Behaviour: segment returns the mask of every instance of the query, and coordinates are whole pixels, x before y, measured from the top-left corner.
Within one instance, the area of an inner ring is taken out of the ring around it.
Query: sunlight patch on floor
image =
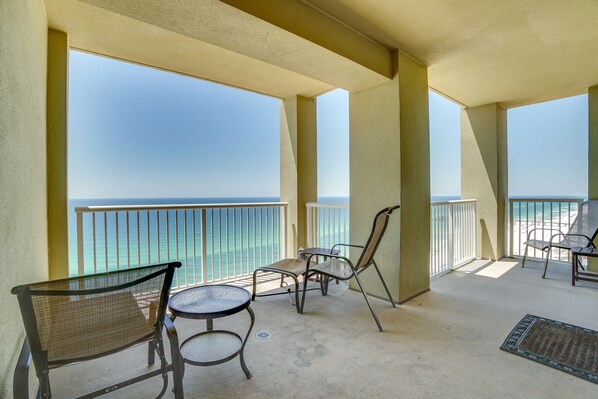
[[[490,264],[493,261],[485,260],[475,260],[463,266],[456,269],[460,272],[467,273],[473,273]]]
[[[499,278],[514,267],[520,263],[516,261],[498,261],[493,263],[481,270],[474,274],[480,276],[494,278]]]

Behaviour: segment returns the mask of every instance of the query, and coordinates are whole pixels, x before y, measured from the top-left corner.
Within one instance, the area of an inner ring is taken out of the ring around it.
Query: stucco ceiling
[[[357,90],[392,79],[392,51],[400,49],[428,67],[430,87],[466,106],[475,106],[495,102],[511,107],[582,93],[598,82],[598,0],[491,0],[204,0],[161,1],[157,0],[45,0],[50,27],[68,32],[71,47],[192,75],[283,98],[298,94],[311,97],[336,87]]]
[[[507,108],[586,92],[587,88],[598,84],[598,0],[367,0],[305,0],[311,4],[387,47],[401,49],[428,66],[430,86],[468,106],[499,102]]]

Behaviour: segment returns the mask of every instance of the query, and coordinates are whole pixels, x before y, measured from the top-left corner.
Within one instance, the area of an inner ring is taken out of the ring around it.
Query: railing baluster
[[[257,245],[256,238],[256,210],[254,207],[252,210],[252,216],[253,236],[253,247],[252,245],[253,251],[253,266],[250,271],[251,272],[255,270],[256,268],[256,243]]]
[[[183,236],[184,240],[184,247],[185,259],[184,266],[185,264],[184,271],[184,280],[185,286],[189,285],[188,282],[188,247],[187,214],[187,209],[183,209],[183,220],[184,218],[183,224],[184,232]]]
[[[108,212],[104,212],[104,247],[105,267],[105,271],[109,271],[108,258],[108,223],[107,225]]]
[[[137,266],[141,265],[141,256],[140,247],[141,249],[140,240],[140,213],[138,210],[136,213],[137,234]]]
[[[80,211],[76,213],[77,225],[77,241],[78,263],[78,274],[83,277],[84,273],[84,248],[83,225],[83,215]]]
[[[146,219],[147,239],[147,251],[148,255],[147,260],[148,258],[148,264],[151,264],[151,246],[150,227],[150,210],[146,211]]]
[[[193,252],[193,284],[197,284],[197,262],[196,241],[196,209],[192,209],[192,230]]]
[[[93,216],[92,220],[93,230],[93,237],[92,235],[93,241],[92,240],[93,245],[93,267],[94,273],[97,273],[97,252],[96,247],[97,243],[96,238],[96,213],[94,213]]]
[[[120,269],[120,265],[119,246],[119,212],[117,211],[115,212],[116,234],[116,265],[118,271]]]
[[[159,264],[161,261],[161,243],[160,224],[160,213],[159,209],[156,213],[157,236],[157,260]]]
[[[130,252],[131,252],[130,247],[130,218],[129,211],[126,211],[126,225],[127,245],[127,267],[129,268],[131,267]]]
[[[207,217],[207,212],[206,208],[201,208],[201,229],[202,251],[202,263],[201,261],[202,269],[202,278],[201,282],[205,284],[208,282],[207,275],[207,221],[206,223]]]

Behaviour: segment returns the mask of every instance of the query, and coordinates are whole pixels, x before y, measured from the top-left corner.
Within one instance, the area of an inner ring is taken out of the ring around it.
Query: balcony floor
[[[237,360],[211,367],[187,366],[184,381],[186,398],[333,398],[337,397],[352,398],[537,398],[594,397],[597,385],[532,361],[498,350],[506,336],[525,314],[530,313],[597,330],[598,284],[582,282],[576,287],[570,286],[570,270],[564,265],[551,264],[546,281],[541,279],[542,263],[530,262],[524,270],[511,259],[476,268],[486,263],[479,261],[431,282],[431,291],[394,309],[386,302],[374,299],[373,304],[385,329],[385,333],[379,334],[360,294],[346,289],[346,285],[332,285],[328,297],[321,297],[317,291],[312,291],[306,300],[305,315],[297,315],[286,296],[259,298],[252,306],[257,317],[254,331],[267,330],[272,332],[272,339],[260,341],[252,334],[246,348],[246,361],[253,374],[252,380],[246,380]],[[142,371],[146,349],[145,345],[110,358],[55,370],[51,374],[54,398],[69,397],[98,388],[125,377],[130,371]],[[124,389],[111,397],[134,398],[152,398],[159,392],[160,378]],[[248,326],[248,314],[244,313],[215,321],[215,328],[231,328],[241,332]],[[182,340],[204,326],[202,322],[178,319],[176,325]],[[76,380],[76,391],[66,385]],[[170,384],[167,397],[173,397]]]

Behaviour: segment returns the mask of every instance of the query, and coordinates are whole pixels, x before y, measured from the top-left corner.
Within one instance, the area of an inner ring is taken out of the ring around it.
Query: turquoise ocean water
[[[179,260],[184,265],[177,272],[175,286],[194,284],[200,282],[230,278],[252,272],[255,268],[278,260],[280,255],[279,209],[275,207],[252,207],[245,208],[207,209],[203,220],[201,210],[171,210],[98,213],[95,217],[90,213],[83,213],[83,269],[85,274],[115,270],[147,264]],[[278,202],[279,198],[273,197],[247,198],[150,198],[104,199],[74,199],[69,201],[69,275],[78,275],[77,220],[74,208],[84,206],[171,205],[252,203]],[[329,203],[348,203],[348,197],[326,197],[318,200]],[[206,258],[204,263],[203,256],[204,249]]]
[[[127,212],[109,212],[96,215],[95,226],[91,213],[83,213],[84,274],[147,264],[178,260],[184,265],[177,273],[175,285],[185,285],[205,281],[203,274],[205,269],[207,281],[223,279],[249,273],[257,267],[279,260],[279,212],[277,207],[255,207],[251,208],[218,209],[207,210],[203,222],[201,211],[172,210],[129,212],[127,221]],[[80,206],[157,205],[174,205],[278,202],[280,198],[272,197],[255,198],[179,198],[79,199],[69,200],[69,275],[78,275],[77,228],[74,208]],[[565,230],[577,208],[574,202],[550,208],[549,202],[516,203],[513,210],[514,224],[522,226],[560,220]],[[326,243],[325,231],[333,224],[333,229],[343,237],[349,237],[349,224],[342,221],[340,217],[335,220],[320,219],[321,239]],[[348,203],[348,197],[319,198],[319,202],[334,203]],[[460,197],[433,197],[432,202],[455,200]],[[205,258],[204,263],[202,242],[205,238]],[[431,223],[446,223],[445,217]],[[518,254],[519,249],[515,248],[514,254]],[[205,223],[205,231],[200,227]]]

